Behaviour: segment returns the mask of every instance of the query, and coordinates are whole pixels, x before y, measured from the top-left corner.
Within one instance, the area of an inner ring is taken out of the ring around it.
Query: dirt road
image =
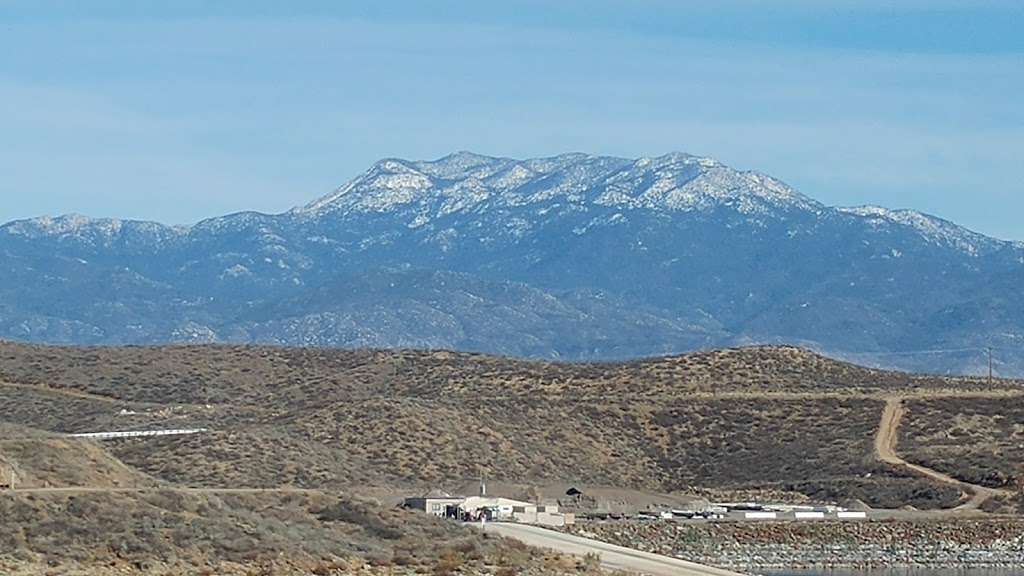
[[[35,487],[0,490],[0,495],[7,494],[80,494],[127,493],[153,493],[168,492],[194,494],[312,494],[325,493],[321,490],[297,488],[188,488],[168,486],[152,486],[148,487]]]
[[[519,524],[493,523],[485,526],[485,531],[518,540],[530,546],[551,549],[564,553],[579,556],[595,554],[600,557],[602,566],[611,570],[620,570],[654,576],[742,576],[738,573],[701,565],[669,557],[640,551],[537,527]]]
[[[961,481],[941,472],[916,464],[908,462],[899,456],[897,450],[899,426],[905,413],[904,397],[889,397],[886,401],[875,443],[876,456],[884,462],[911,470],[917,474],[939,482],[956,486],[967,495],[965,502],[950,511],[960,513],[978,510],[985,501],[994,496],[1009,495],[1009,491],[994,489]]]

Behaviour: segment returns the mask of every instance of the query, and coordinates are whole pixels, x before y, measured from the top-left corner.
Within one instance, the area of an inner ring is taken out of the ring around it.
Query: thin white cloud
[[[449,25],[299,20],[286,22],[181,21],[124,26],[104,22],[58,29],[65,46],[46,45],[30,26],[0,40],[39,50],[31,66],[11,67],[0,81],[0,133],[1,219],[33,213],[77,211],[95,214],[138,216],[181,222],[239,209],[283,210],[324,193],[383,156],[435,157],[459,148],[522,157],[578,150],[634,156],[677,149],[716,156],[739,166],[770,172],[831,203],[869,202],[920,207],[958,221],[987,198],[1000,202],[1008,190],[1024,198],[1013,152],[1024,148],[1024,116],[1015,99],[1024,88],[1024,63],[1013,55],[896,54],[740,46],[600,30],[565,30],[472,24]],[[985,232],[1006,235],[1002,212],[970,223]]]

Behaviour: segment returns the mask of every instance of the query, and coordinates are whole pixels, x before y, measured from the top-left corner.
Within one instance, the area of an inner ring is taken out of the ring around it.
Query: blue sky
[[[1024,151],[1024,3],[1018,1],[870,0],[571,1],[263,2],[0,1],[0,220],[69,212],[183,223],[238,210],[282,211],[327,193],[381,157],[435,158],[459,149],[518,158],[576,151],[638,157],[676,150],[712,156],[736,167],[771,173],[820,201],[838,205],[873,204],[921,209],[1001,238],[1024,239],[1024,180],[1019,169]]]

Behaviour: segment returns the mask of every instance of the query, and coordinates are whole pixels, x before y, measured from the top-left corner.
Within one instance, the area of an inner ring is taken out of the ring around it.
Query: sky
[[[461,149],[497,156],[534,157],[576,151],[636,158],[678,151],[714,157],[734,167],[770,173],[817,200],[834,205],[872,204],[925,211],[999,238],[1024,240],[1024,105],[1024,2],[993,0],[688,0],[320,1],[0,1],[0,220],[69,213],[185,224],[240,210],[280,212],[327,194],[383,157],[433,159]]]

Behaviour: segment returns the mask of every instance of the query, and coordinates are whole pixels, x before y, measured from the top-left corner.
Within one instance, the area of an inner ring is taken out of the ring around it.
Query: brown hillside
[[[904,452],[915,461],[965,481],[993,488],[1013,488],[1024,476],[1024,396],[1005,398],[932,398],[916,400],[908,403],[909,422],[904,433]]]
[[[286,575],[374,573],[387,574],[431,573],[448,558],[457,559],[456,567],[515,566],[517,573],[553,575],[579,571],[552,569],[540,553],[510,542],[488,538],[456,524],[409,511],[392,509],[350,497],[312,492],[217,493],[163,489],[137,492],[121,492],[0,494],[0,574],[58,574],[237,575],[265,574]],[[381,567],[375,571],[358,570],[369,561]]]
[[[629,396],[657,399],[689,395],[740,392],[832,392],[844,394],[938,388],[986,389],[985,379],[916,375],[875,370],[831,360],[801,349],[786,347],[761,347],[715,351],[622,363],[559,363],[519,360],[478,354],[422,351],[355,351],[324,349],[216,346],[131,347],[123,348],[67,348],[0,343],[0,381],[38,385],[138,403],[256,405],[266,410],[377,396],[440,398],[451,395],[471,395],[478,398],[542,394],[581,397]],[[1013,387],[1013,383],[1001,382],[1000,387]]]
[[[914,375],[872,370],[834,361],[791,347],[755,347],[617,364],[561,364],[442,352],[335,351],[327,349],[221,346],[67,348],[0,343],[0,379],[14,385],[0,386],[0,406],[9,422],[57,431],[209,426],[211,434],[193,437],[121,441],[103,445],[125,463],[158,480],[183,486],[344,488],[354,486],[431,486],[482,477],[521,483],[573,482],[665,491],[695,488],[791,490],[836,500],[855,496],[880,507],[912,501],[924,507],[953,505],[959,493],[883,466],[873,458],[871,441],[886,395],[986,388],[985,380]]]
[[[768,491],[798,499],[861,500],[874,507],[950,508],[962,500],[960,490],[877,461],[874,440],[887,397],[904,396],[907,407],[901,449],[906,456],[980,483],[1010,483],[1020,456],[1020,383],[920,376],[868,370],[792,348],[749,348],[616,364],[560,364],[445,352],[327,350],[231,347],[73,349],[0,343],[0,473],[14,469],[23,492],[0,492],[0,573],[140,573],[169,574],[252,573],[253,566],[273,574],[343,573],[368,558],[404,573],[431,572],[454,557],[469,564],[515,565],[521,573],[552,574],[576,569],[568,564],[547,562],[524,548],[481,538],[459,528],[347,496],[352,490],[391,496],[441,486],[467,486],[481,476],[529,494],[538,486],[604,486],[613,501],[625,493],[747,495]],[[95,442],[71,439],[59,433],[197,427],[210,429],[199,435]]]
[[[72,349],[0,343],[0,380],[14,385],[0,386],[0,404],[8,421],[47,430],[66,431],[160,427],[208,427],[213,432],[200,436],[111,442],[105,446],[122,461],[151,476],[170,483],[193,486],[344,488],[354,486],[426,487],[483,477],[521,483],[561,481],[668,491],[702,488],[734,490],[768,487],[835,499],[860,498],[873,505],[952,506],[959,493],[878,464],[871,445],[885,395],[986,389],[984,380],[922,376],[872,370],[830,360],[796,348],[748,348],[612,364],[566,364],[515,360],[475,354],[420,351],[354,351],[220,346],[198,347]],[[1016,382],[997,382],[997,388],[1015,388]]]
[[[109,488],[136,486],[157,486],[159,482],[127,466],[109,454],[103,447],[91,442],[66,438],[18,426],[0,423],[0,484],[8,485],[11,471],[15,474],[16,486],[20,488],[90,487]]]

